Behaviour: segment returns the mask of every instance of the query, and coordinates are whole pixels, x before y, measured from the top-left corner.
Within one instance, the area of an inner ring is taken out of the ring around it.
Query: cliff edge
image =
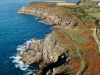
[[[31,43],[27,49],[26,48],[25,52],[22,52],[24,53],[19,55],[22,57],[21,61],[25,62],[23,63],[30,65],[28,64],[39,63],[39,69],[40,67],[39,71],[33,73],[33,75],[46,75],[53,74],[51,75],[59,74],[64,75],[62,74],[73,75],[73,68],[71,60],[72,58],[71,53],[73,52],[69,49],[71,49],[71,45],[65,44],[67,42],[67,38],[63,36],[61,32],[58,30],[53,31],[51,34],[50,34],[43,40],[38,41]],[[63,40],[65,41],[62,41]]]
[[[100,66],[98,65],[96,65],[100,63],[100,57],[99,59],[100,53],[98,52],[99,46],[95,39],[95,37],[97,37],[98,36],[94,34],[98,33],[94,30],[96,26],[95,23],[88,23],[88,22],[83,25],[82,24],[80,20],[65,9],[65,8],[58,6],[54,3],[31,2],[31,3],[25,6],[21,9],[18,12],[18,13],[31,15],[35,16],[39,18],[50,25],[54,28],[55,28],[52,32],[52,33],[45,37],[45,39],[31,43],[30,44],[28,48],[21,54],[18,54],[23,58],[19,59],[24,62],[26,64],[30,65],[35,63],[39,63],[39,70],[32,73],[32,75],[99,75],[100,73]]]
[[[31,15],[35,16],[39,18],[44,22],[48,23],[48,24],[53,26],[53,28],[71,28],[77,26],[75,25],[80,25],[80,21],[74,16],[71,14],[65,9],[59,6],[58,6],[54,3],[49,3],[37,2],[39,3],[35,2],[31,2],[31,3],[23,7],[21,7],[23,8],[19,10],[18,13]]]

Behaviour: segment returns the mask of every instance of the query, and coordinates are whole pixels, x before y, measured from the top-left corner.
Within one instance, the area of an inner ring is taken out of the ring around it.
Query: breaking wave
[[[17,49],[18,53],[15,55],[9,58],[13,59],[13,61],[12,61],[15,65],[16,68],[19,68],[24,71],[27,71],[27,74],[23,74],[26,75],[33,73],[31,72],[33,71],[28,68],[29,66],[30,65],[26,65],[22,62],[24,61],[20,61],[21,56],[20,58],[19,53],[21,54],[26,50],[24,49],[28,48],[30,43],[35,42],[37,42],[33,39],[32,39],[27,41],[23,44],[18,46]],[[39,41],[39,40],[38,39],[38,41]]]

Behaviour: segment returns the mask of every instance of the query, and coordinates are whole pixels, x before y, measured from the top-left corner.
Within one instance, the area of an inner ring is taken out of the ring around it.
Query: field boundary
[[[100,53],[100,42],[97,36],[97,29],[96,26],[93,30],[93,35],[95,39],[96,43],[97,41],[99,51]]]

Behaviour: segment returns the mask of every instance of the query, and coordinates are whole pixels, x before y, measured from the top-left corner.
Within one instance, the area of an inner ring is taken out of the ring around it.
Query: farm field
[[[100,12],[97,12],[93,13],[89,13],[89,15],[99,20],[100,20]]]

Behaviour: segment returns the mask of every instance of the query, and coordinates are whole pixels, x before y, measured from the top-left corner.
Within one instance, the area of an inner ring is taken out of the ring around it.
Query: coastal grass
[[[76,41],[80,44],[85,43],[86,43],[86,42],[88,39],[88,35],[82,36],[81,35],[84,31],[85,30],[75,29],[68,29],[66,30],[67,29],[63,30],[68,34]]]
[[[95,13],[91,13],[87,14],[89,15],[99,20],[100,20],[100,12],[96,12]]]
[[[75,34],[72,36],[72,35],[71,36],[69,32],[61,30],[61,33],[64,34],[66,37],[68,37],[75,45],[77,50],[77,53],[78,53],[82,61],[81,66],[78,72],[76,73],[76,75],[82,75],[85,71],[87,69],[88,66],[88,62],[82,51],[80,44],[78,43],[78,41],[75,40],[74,38],[75,38]],[[72,30],[71,30],[72,31]],[[73,34],[73,33],[72,34]]]
[[[100,20],[100,11],[99,10],[100,6],[95,7],[97,6],[94,5],[94,1],[93,3],[89,3],[85,2],[87,3],[83,3],[79,5],[71,6],[65,6],[65,5],[61,7],[63,7],[69,11],[84,23],[83,24],[87,23],[85,22],[97,22],[93,19],[95,18],[99,20]],[[92,8],[95,9],[93,8],[97,9],[93,11]]]
[[[68,10],[69,11],[79,19],[80,19],[82,23],[89,22],[93,21],[92,20],[90,16],[89,16],[87,12],[85,12],[85,8],[87,8],[87,6],[77,5],[75,6],[61,6],[64,8]]]

